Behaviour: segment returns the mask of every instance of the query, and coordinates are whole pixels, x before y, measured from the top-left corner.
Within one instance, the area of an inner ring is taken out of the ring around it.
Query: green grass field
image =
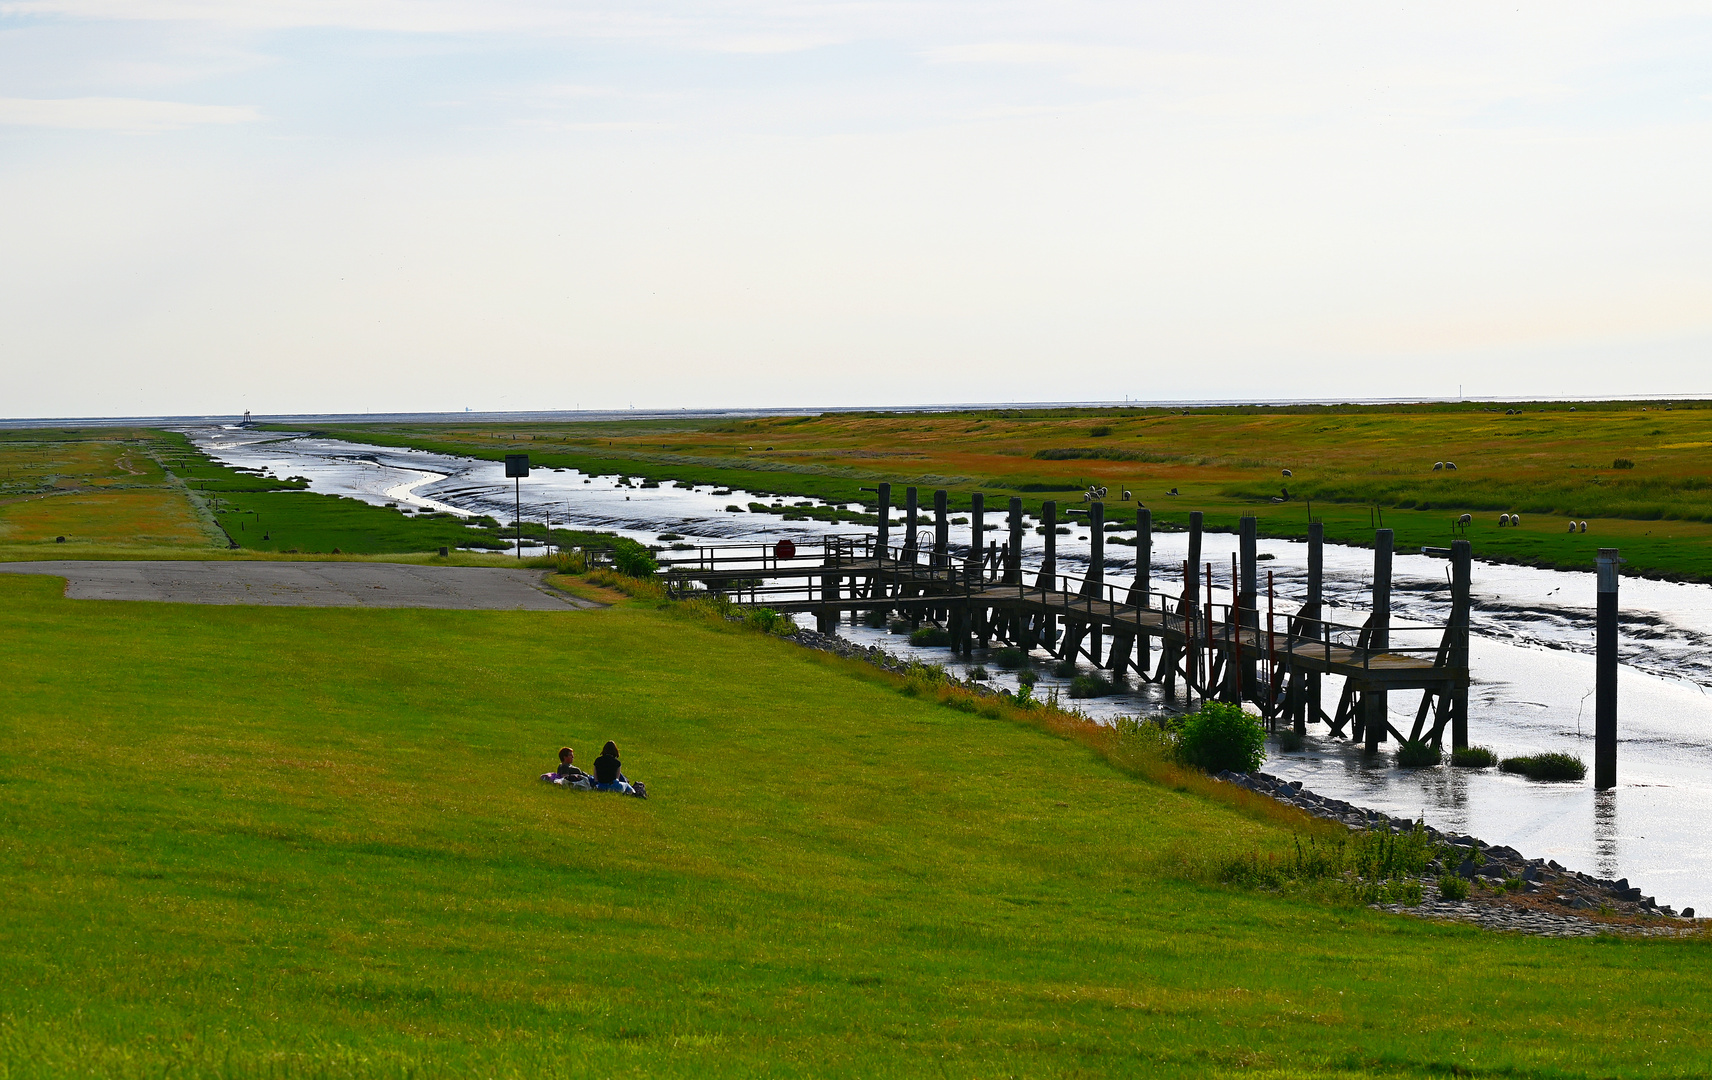
[[[1284,847],[1288,834],[1218,801],[1133,779],[1079,742],[901,695],[891,677],[811,654],[790,643],[640,603],[561,614],[212,607],[63,600],[53,579],[0,578],[0,1076],[687,1076],[1445,1075],[1703,1076],[1712,1057],[1712,955],[1705,941],[1531,940],[1208,884],[1194,868],[1220,856]],[[623,747],[627,772],[650,783],[650,801],[561,791],[534,782],[566,741],[587,761],[606,737]]]
[[[342,438],[490,458],[527,450],[538,463],[593,472],[674,479],[840,502],[872,502],[861,489],[881,481],[951,489],[957,510],[979,489],[993,507],[1018,494],[1033,511],[1046,497],[1074,503],[1089,484],[1108,486],[1108,518],[1130,515],[1145,503],[1163,527],[1183,527],[1191,510],[1204,510],[1210,528],[1230,529],[1242,515],[1255,515],[1266,536],[1303,537],[1311,515],[1323,521],[1330,540],[1368,545],[1381,518],[1405,548],[1472,539],[1477,558],[1563,568],[1591,568],[1598,546],[1620,546],[1632,573],[1712,581],[1712,408],[1705,402],[1528,403],[1415,405],[1013,410],[948,413],[833,414],[748,420],[689,420],[544,424],[354,425],[322,429]],[[1499,528],[1499,514],[1521,513],[1521,528]],[[1589,532],[1569,534],[1569,521],[1589,521]],[[1465,532],[1454,524],[1465,511],[1476,518]]]

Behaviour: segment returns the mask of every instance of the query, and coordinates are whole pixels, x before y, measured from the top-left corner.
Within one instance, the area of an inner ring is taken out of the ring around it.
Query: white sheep
[[[1568,532],[1573,533],[1577,532],[1577,523],[1573,520],[1569,522]]]
[[[1433,468],[1434,471],[1440,471],[1444,469],[1445,462],[1440,461],[1434,463]]]
[[[1292,470],[1286,468],[1282,470],[1282,476],[1285,478],[1293,478],[1293,474]]]
[[[1124,489],[1121,493],[1122,501],[1130,501],[1132,497],[1132,492],[1128,489]]]
[[[1463,513],[1458,519],[1458,524],[1466,525],[1472,523],[1472,515],[1468,513]]]
[[[1500,515],[1499,524],[1500,527],[1504,527],[1510,525],[1510,516],[1507,512]]]
[[[1587,531],[1588,523],[1587,521],[1583,520],[1579,524],[1579,531],[1584,534]]]
[[[1446,471],[1456,471],[1457,467],[1455,462],[1444,462]]]

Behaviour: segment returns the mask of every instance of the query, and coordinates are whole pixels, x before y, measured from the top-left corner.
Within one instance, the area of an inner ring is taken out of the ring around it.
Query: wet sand
[[[49,575],[65,578],[67,598],[234,605],[556,611],[600,606],[554,591],[543,583],[544,573],[535,570],[370,563],[303,562],[87,561],[0,562],[0,572]]]

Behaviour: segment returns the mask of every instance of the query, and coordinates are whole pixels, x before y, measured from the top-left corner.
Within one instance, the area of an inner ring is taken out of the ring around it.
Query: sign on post
[[[506,477],[514,479],[514,489],[517,535],[517,557],[520,561],[523,536],[523,527],[520,503],[520,479],[530,476],[529,456],[525,454],[508,454],[505,459]]]

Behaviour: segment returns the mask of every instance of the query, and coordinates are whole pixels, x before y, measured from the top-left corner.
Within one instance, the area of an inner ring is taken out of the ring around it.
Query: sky
[[[1712,5],[1696,4],[969,2],[539,2],[535,0],[0,0],[0,417],[563,409],[872,406],[951,402],[1712,394]]]

